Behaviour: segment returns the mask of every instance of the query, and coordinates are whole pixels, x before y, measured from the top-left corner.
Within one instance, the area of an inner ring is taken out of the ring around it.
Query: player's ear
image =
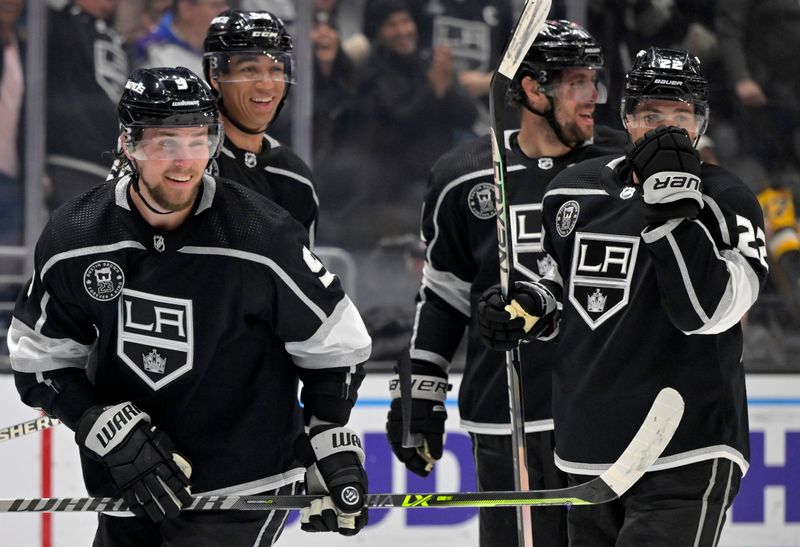
[[[547,108],[548,102],[544,91],[539,82],[531,76],[527,75],[522,78],[520,83],[523,91],[529,102],[537,111],[541,111]]]
[[[118,148],[125,156],[129,160],[133,160],[131,155],[127,148],[125,136],[125,133],[121,133],[118,138]]]

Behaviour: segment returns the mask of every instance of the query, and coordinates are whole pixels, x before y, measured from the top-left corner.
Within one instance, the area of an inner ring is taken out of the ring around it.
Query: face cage
[[[288,84],[295,84],[294,58],[292,54],[281,51],[260,49],[231,52],[213,52],[204,54],[204,58],[208,60],[209,72],[209,77],[223,83],[247,82],[260,81],[270,79],[274,81],[282,81]],[[252,62],[241,62],[242,57],[252,58]],[[268,59],[271,63],[260,63],[262,57]],[[282,64],[282,70],[277,70],[279,66],[270,66]]]
[[[558,71],[558,74],[554,82],[541,85],[540,88],[546,95],[552,98],[556,97],[558,91],[565,88],[563,97],[567,99],[580,103],[590,102],[594,94],[596,88],[597,97],[594,101],[595,104],[606,104],[608,97],[608,74],[604,68],[575,66],[548,68],[547,71]],[[597,75],[594,86],[586,85],[571,85],[576,82],[566,84],[563,81],[563,75],[571,69],[588,69]]]
[[[125,149],[131,158],[140,161],[154,160],[159,161],[178,161],[203,159],[209,161],[218,155],[224,139],[223,127],[221,121],[205,125],[199,124],[171,126],[153,125],[138,125],[125,127],[124,140]],[[145,137],[143,132],[147,129],[164,130],[161,134]],[[205,137],[199,133],[182,131],[190,128],[203,128],[207,129]]]
[[[659,96],[643,96],[641,97],[623,97],[621,102],[620,113],[623,125],[626,129],[633,128],[639,128],[654,129],[659,125],[666,125],[658,120],[654,120],[651,122],[643,121],[639,122],[629,119],[640,115],[637,110],[643,102],[650,100],[659,101],[672,101],[694,106],[694,114],[689,115],[694,119],[691,123],[687,123],[669,124],[676,125],[684,129],[691,133],[695,133],[695,141],[705,133],[709,122],[710,112],[707,104],[697,102],[690,98],[671,97]],[[667,119],[667,121],[675,121]]]

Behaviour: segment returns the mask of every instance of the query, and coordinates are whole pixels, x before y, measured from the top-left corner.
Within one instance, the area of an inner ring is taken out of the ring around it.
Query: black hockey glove
[[[693,145],[686,130],[675,127],[660,126],[649,131],[635,142],[629,156],[634,172],[642,185],[645,205],[645,219],[648,224],[654,224],[677,218],[696,218],[703,206],[700,174],[701,166],[699,154]]]
[[[535,336],[539,330],[534,328],[540,318],[556,311],[557,305],[554,297],[540,286],[532,283],[524,282],[515,282],[514,287],[512,304],[506,304],[499,285],[492,286],[481,295],[478,305],[478,318],[481,338],[484,344],[497,351],[511,351],[525,338]]]
[[[364,505],[368,486],[367,476],[363,467],[364,455],[360,439],[352,430],[332,424],[311,427],[308,437],[303,435],[299,441],[306,446],[300,448],[307,468],[305,476],[306,494],[327,494],[323,498],[313,501],[310,506],[301,509],[301,530],[309,532],[321,532],[332,531],[347,536],[355,535],[366,525],[368,517],[367,509]]]
[[[453,387],[447,382],[447,374],[435,365],[412,362],[412,382],[411,401],[412,405],[410,427],[414,447],[409,448],[403,447],[403,431],[401,389],[398,375],[390,379],[390,390],[392,398],[391,406],[387,416],[386,430],[388,439],[395,455],[410,470],[418,475],[425,477],[430,473],[436,461],[442,458],[447,414],[444,404],[447,392]]]
[[[191,473],[191,468],[187,460],[173,450],[172,443],[166,434],[149,424],[151,418],[130,402],[125,402],[111,407],[95,406],[86,411],[81,418],[76,433],[76,440],[83,454],[103,464],[122,497],[136,516],[142,518],[146,517],[157,523],[177,516],[182,506],[191,502],[188,479]]]

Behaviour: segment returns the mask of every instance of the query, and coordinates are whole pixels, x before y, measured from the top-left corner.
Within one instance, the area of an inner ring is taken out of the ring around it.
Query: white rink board
[[[753,449],[751,471],[744,479],[741,492],[728,519],[720,545],[724,547],[759,547],[800,546],[800,376],[754,376],[748,378]],[[388,401],[388,375],[372,375],[366,380],[350,425],[364,439],[371,492],[474,490],[469,439],[457,426],[457,410],[451,402],[448,406],[449,416],[447,450],[434,479],[426,481],[408,473],[391,455],[383,434]],[[346,538],[331,534],[307,534],[300,531],[297,519],[288,527],[278,544],[329,547],[368,545],[372,547],[387,547],[422,542],[428,547],[452,547],[456,545],[477,545],[477,526],[476,509],[397,509],[371,512],[371,524],[358,536]],[[28,436],[0,443],[0,464],[3,474],[0,498],[41,496],[41,434],[35,433]],[[53,496],[85,496],[72,432],[62,425],[54,428],[53,475]],[[53,514],[53,547],[75,547],[91,545],[95,520],[94,514]],[[41,514],[8,514],[0,517],[4,526],[2,545],[25,547],[41,546]],[[20,403],[11,377],[4,375],[0,377],[0,428],[38,416],[36,412]],[[786,485],[794,491],[786,495]],[[457,387],[459,378],[452,378]]]

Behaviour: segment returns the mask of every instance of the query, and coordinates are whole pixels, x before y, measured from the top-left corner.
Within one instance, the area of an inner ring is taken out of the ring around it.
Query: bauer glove
[[[301,447],[300,451],[306,464],[305,484],[307,494],[326,494],[322,498],[314,500],[311,505],[301,510],[301,530],[309,532],[321,532],[332,531],[347,536],[355,535],[366,525],[368,516],[364,501],[368,486],[366,473],[363,467],[364,455],[360,439],[353,430],[333,424],[311,426],[308,436],[300,437]]]
[[[76,434],[76,440],[83,454],[94,460],[102,463],[120,494],[133,513],[140,518],[146,517],[156,523],[177,516],[182,506],[191,502],[189,487],[190,466],[187,460],[173,450],[172,443],[166,434],[150,424],[150,417],[129,401],[108,407],[95,406],[86,411],[80,419]]]
[[[677,218],[696,218],[703,206],[700,175],[701,167],[700,158],[686,130],[676,127],[661,126],[649,131],[635,142],[629,156],[634,172],[642,185],[645,205],[644,218],[649,225]]]
[[[387,416],[386,431],[393,453],[410,470],[418,475],[425,477],[430,473],[436,461],[442,457],[447,413],[444,404],[447,392],[453,387],[447,382],[447,374],[435,365],[412,362],[411,418],[410,425],[413,447],[403,447],[403,428],[401,390],[399,377],[395,376],[390,381],[390,390],[392,398],[391,406]]]
[[[514,285],[513,299],[510,304],[506,304],[499,285],[492,286],[481,295],[478,305],[478,318],[481,340],[490,348],[499,351],[511,351],[525,338],[535,336],[540,329],[535,328],[539,319],[556,311],[557,307],[555,298],[539,284],[517,281]]]

